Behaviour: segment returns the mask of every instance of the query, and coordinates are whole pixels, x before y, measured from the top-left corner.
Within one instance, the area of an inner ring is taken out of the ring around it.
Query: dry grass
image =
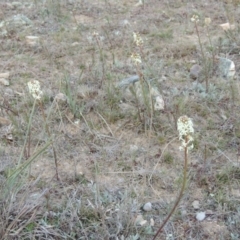
[[[0,239],[126,239],[131,240],[152,238],[172,206],[182,183],[183,155],[178,148],[176,121],[183,114],[192,118],[195,126],[195,147],[189,156],[190,162],[187,189],[178,209],[165,227],[158,239],[223,239],[235,240],[240,238],[240,183],[239,140],[240,134],[239,99],[239,44],[239,1],[160,1],[148,0],[141,6],[135,6],[137,1],[104,0],[92,1],[74,0],[50,1],[34,1],[26,0],[17,4],[10,1],[0,3],[0,22],[21,13],[31,20],[31,24],[26,26],[6,25],[7,35],[0,35],[0,50],[1,54],[0,73],[10,72],[10,86],[0,86]],[[146,87],[149,79],[164,97],[165,110],[153,112],[152,103],[146,103],[147,93],[143,102],[139,101],[134,94],[134,89],[123,89],[118,87],[119,81],[137,74],[143,74]],[[27,82],[33,79],[39,80],[44,93],[43,104],[50,135],[46,131],[41,110],[37,104],[31,120],[33,101],[27,89]],[[218,77],[212,55],[226,57],[234,61],[236,66],[236,77],[230,81]],[[190,78],[189,71],[194,62],[207,67],[210,60],[212,66],[207,73],[209,88],[205,91],[206,77],[198,83]],[[136,67],[131,60],[131,54],[139,50],[133,42],[133,32],[138,32],[143,39],[142,66]],[[194,13],[200,17],[198,28],[204,53],[203,57],[194,25],[190,20]],[[25,37],[33,35],[41,38],[35,46],[27,45]],[[54,156],[51,145],[53,141],[58,161],[59,182],[56,179]],[[218,25],[229,21],[236,28],[225,32]],[[208,29],[211,39],[210,43],[204,23],[204,17],[211,17],[212,22]],[[196,220],[196,212],[206,211],[206,218],[201,222]],[[144,213],[142,206],[147,202],[152,202],[152,210]],[[142,226],[135,222],[140,214],[147,222]],[[197,199],[200,204],[199,209],[194,209],[192,204]],[[56,97],[66,96],[65,100]],[[31,131],[27,135],[28,125]]]

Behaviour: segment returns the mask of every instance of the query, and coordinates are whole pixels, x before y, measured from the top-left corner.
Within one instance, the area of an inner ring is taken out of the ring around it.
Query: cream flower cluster
[[[211,22],[211,18],[205,18],[204,22],[206,26],[210,26]]]
[[[192,149],[193,147],[193,143],[192,145],[193,140],[194,140],[192,135],[194,134],[193,122],[192,122],[191,118],[190,118],[186,116],[182,116],[178,119],[177,123],[177,127],[179,134],[179,139],[182,143],[180,149],[182,149],[187,147],[187,149]]]
[[[143,45],[143,40],[140,35],[141,34],[137,33],[133,32],[134,43],[135,43],[137,47],[138,45],[138,47]]]
[[[42,93],[39,81],[35,80],[32,80],[28,82],[28,88],[30,93],[34,99],[39,100],[40,100],[43,94],[43,91]]]
[[[135,65],[137,65],[142,63],[141,58],[141,56],[137,53],[133,53],[131,56],[131,58]]]
[[[191,17],[191,21],[194,22],[198,23],[199,21],[199,16],[198,15],[194,15]]]

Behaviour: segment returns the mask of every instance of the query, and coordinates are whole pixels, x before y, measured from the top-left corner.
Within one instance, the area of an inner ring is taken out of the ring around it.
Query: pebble
[[[130,147],[130,151],[133,152],[137,152],[139,149],[140,148],[136,145],[132,145],[131,143]]]
[[[150,220],[150,225],[152,228],[155,224],[154,219],[152,217]]]
[[[152,210],[152,206],[151,202],[148,202],[144,204],[143,209],[145,211],[151,211]]]
[[[234,77],[235,73],[235,66],[234,62],[229,59],[221,57],[219,58],[218,69],[221,77],[229,79],[233,77]]]
[[[80,43],[78,42],[74,42],[70,45],[73,47],[80,45]]]
[[[8,80],[4,78],[0,78],[0,84],[4,85],[5,86],[9,86],[10,84]]]
[[[143,219],[143,216],[141,215],[137,215],[136,219],[135,220],[135,224],[138,225],[143,226],[147,224],[147,221]]]
[[[202,67],[200,65],[196,64],[194,64],[190,69],[190,77],[193,79],[197,79],[201,73],[202,71]]]
[[[8,72],[3,72],[5,73],[0,73],[0,78],[4,78],[8,79],[10,75],[10,73]]]
[[[64,103],[67,102],[67,96],[66,95],[62,93],[58,93],[55,97],[54,99],[55,101]]]
[[[35,46],[39,44],[40,42],[40,40],[38,36],[26,36],[25,39],[27,44],[31,46]]]
[[[234,24],[230,24],[229,22],[225,23],[219,25],[224,31],[231,30],[235,29],[235,25]]]
[[[192,204],[193,208],[197,210],[198,209],[200,208],[200,204],[198,200],[194,200]]]
[[[206,213],[204,212],[198,212],[196,215],[196,219],[199,221],[203,221],[205,219],[206,215]]]

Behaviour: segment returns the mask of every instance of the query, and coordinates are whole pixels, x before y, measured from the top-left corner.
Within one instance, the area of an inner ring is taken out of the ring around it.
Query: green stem
[[[45,123],[46,131],[50,140],[51,137],[51,134],[49,129],[46,117],[44,111],[42,102],[40,101],[39,103],[43,117]],[[59,180],[58,167],[57,155],[56,152],[53,142],[51,143],[54,157],[56,172],[56,179]]]
[[[208,89],[209,85],[208,80],[208,71],[207,60],[204,53],[202,44],[199,31],[197,25],[196,21],[195,23],[195,27],[198,38],[198,40],[201,52],[203,58],[204,66],[205,79],[206,85],[206,93],[208,93]]]
[[[187,178],[187,172],[188,156],[188,147],[187,145],[184,149],[184,156],[185,160],[184,165],[184,171],[183,184],[178,197],[171,211],[168,215],[166,219],[164,221],[159,228],[157,232],[154,236],[152,240],[155,240],[159,234],[162,230],[165,225],[168,221],[176,209],[182,197],[186,186]]]
[[[36,100],[34,100],[34,105],[33,103],[32,111],[31,111],[28,123],[26,134],[26,139],[25,137],[23,148],[19,157],[18,161],[18,165],[20,165],[22,161],[23,155],[26,148],[27,142],[29,139],[29,135],[31,127],[33,116],[33,112],[34,114],[36,104]]]

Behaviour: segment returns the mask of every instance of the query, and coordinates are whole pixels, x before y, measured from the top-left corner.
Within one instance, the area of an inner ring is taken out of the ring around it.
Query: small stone
[[[190,69],[190,77],[193,79],[197,79],[201,73],[202,71],[202,67],[200,65],[196,64],[194,64]]]
[[[139,149],[137,145],[130,145],[130,151],[133,152],[137,152]]]
[[[10,84],[8,80],[4,78],[0,78],[0,84],[4,85],[5,86],[9,86]]]
[[[126,19],[122,21],[121,24],[123,27],[130,26],[130,22]]]
[[[194,200],[196,201],[193,201],[192,205],[195,210],[196,208],[196,210],[200,208],[200,204],[198,200]]]
[[[154,109],[157,110],[164,110],[165,104],[162,96],[160,95],[156,97],[154,105]]]
[[[229,59],[220,57],[219,60],[218,67],[219,73],[221,77],[229,79],[233,77],[235,74],[235,66],[234,62]]]
[[[198,212],[196,215],[196,219],[199,221],[203,221],[205,219],[206,215],[206,213],[204,212]]]
[[[26,43],[31,46],[35,46],[39,45],[39,43],[40,41],[38,36],[26,36],[25,39],[26,39]]]
[[[227,22],[228,23],[221,24],[219,25],[224,31],[231,30],[235,29],[235,25],[233,24],[231,24]]]
[[[139,0],[138,3],[135,4],[136,7],[141,6],[143,5],[143,1],[141,0]]]
[[[79,42],[75,42],[70,45],[73,47],[80,45],[80,43]]]
[[[151,202],[148,202],[144,204],[143,209],[145,211],[151,211],[152,210],[152,206]]]
[[[154,227],[155,223],[153,218],[151,218],[150,221],[150,226],[153,227]]]
[[[182,210],[181,213],[182,217],[187,216],[187,211],[186,210]]]
[[[10,73],[8,72],[4,72],[6,73],[0,73],[0,78],[3,78],[8,79],[10,75]]]
[[[55,97],[54,99],[55,101],[64,103],[67,102],[67,96],[66,95],[62,93],[58,93]]]
[[[143,216],[141,215],[137,215],[136,219],[135,220],[135,224],[138,225],[143,226],[147,224],[147,221],[143,219]]]

